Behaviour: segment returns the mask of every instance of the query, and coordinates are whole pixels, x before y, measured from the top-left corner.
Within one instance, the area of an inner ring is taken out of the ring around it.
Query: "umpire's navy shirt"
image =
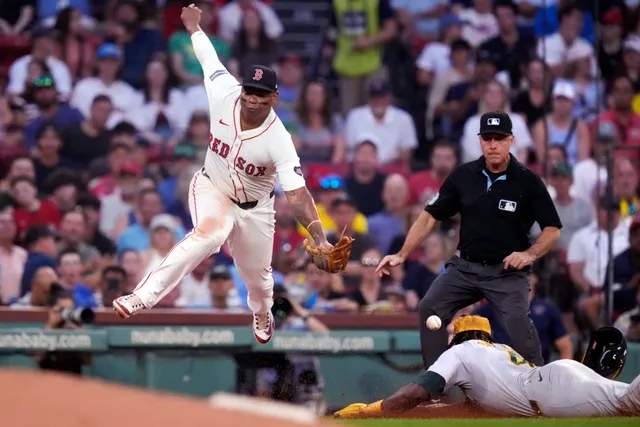
[[[426,205],[425,210],[437,220],[442,221],[460,213],[461,219],[459,248],[463,257],[471,261],[475,259],[497,264],[513,252],[526,251],[530,246],[528,234],[533,223],[537,222],[542,230],[546,227],[562,227],[557,211],[545,185],[538,175],[520,163],[512,155],[506,171],[497,174],[489,172],[485,169],[485,160],[483,156],[474,161],[460,165],[447,178],[436,196]]]
[[[542,355],[545,364],[549,362],[551,353],[555,346],[555,341],[567,335],[567,332],[562,322],[560,310],[553,304],[541,298],[535,297],[531,300],[530,307],[530,315],[539,337],[541,345]],[[509,345],[511,344],[507,333],[497,317],[495,312],[490,304],[484,303],[475,310],[473,314],[485,317],[489,320],[492,330],[492,335],[495,341],[499,343]]]

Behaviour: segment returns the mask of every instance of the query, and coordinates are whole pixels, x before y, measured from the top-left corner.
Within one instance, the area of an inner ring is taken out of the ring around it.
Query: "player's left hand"
[[[363,403],[354,403],[346,407],[341,410],[334,413],[334,418],[347,419],[352,419],[359,418],[363,415],[362,410],[368,405]]]
[[[504,264],[504,269],[513,268],[519,270],[531,264],[535,261],[535,257],[527,252],[514,252],[503,260]]]

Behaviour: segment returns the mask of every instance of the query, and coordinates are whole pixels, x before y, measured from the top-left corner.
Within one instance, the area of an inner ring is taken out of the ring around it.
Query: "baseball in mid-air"
[[[440,328],[442,323],[441,319],[436,315],[432,315],[426,320],[426,324],[429,329],[432,330],[436,330]]]

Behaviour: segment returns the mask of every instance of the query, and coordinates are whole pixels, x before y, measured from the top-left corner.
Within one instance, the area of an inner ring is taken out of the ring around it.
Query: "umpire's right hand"
[[[383,258],[376,269],[376,271],[379,275],[381,277],[385,275],[390,275],[390,270],[386,267],[394,267],[402,264],[405,262],[405,258],[399,254],[395,254],[391,255],[388,255]]]

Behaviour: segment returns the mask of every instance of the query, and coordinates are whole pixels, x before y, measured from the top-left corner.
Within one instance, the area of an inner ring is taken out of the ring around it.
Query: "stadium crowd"
[[[283,194],[275,192],[276,226],[273,265],[275,281],[285,287],[290,298],[312,310],[412,312],[457,246],[457,218],[445,222],[408,261],[382,280],[374,271],[382,256],[398,251],[411,224],[456,165],[481,156],[477,135],[481,113],[501,109],[511,113],[515,137],[513,155],[544,177],[564,224],[557,246],[532,273],[532,315],[544,344],[568,358],[573,356],[568,336],[601,325],[605,290],[614,285],[616,324],[630,340],[640,341],[640,220],[633,218],[640,205],[637,162],[640,152],[640,13],[638,0],[335,0],[299,2],[244,0],[153,1],[149,0],[0,0],[0,303],[14,307],[44,306],[53,281],[72,292],[77,306],[109,307],[114,298],[132,289],[192,227],[187,205],[188,184],[210,147],[207,99],[201,69],[179,18],[180,8],[193,1],[203,10],[203,26],[232,75],[253,63],[270,65],[279,73],[279,116],[294,138],[325,229],[335,241],[342,229],[355,238],[348,270],[341,276],[328,275],[307,262],[300,245],[307,233],[295,220]],[[246,290],[225,248],[192,271],[159,305],[163,307],[245,310]],[[314,13],[326,12],[326,32],[317,35],[311,58],[289,49],[292,19],[281,20],[276,10],[291,6],[301,13],[312,4]],[[626,145],[614,162],[613,195],[604,193],[607,177],[605,156],[609,144]],[[607,212],[613,212],[614,282],[607,283]],[[482,303],[466,309],[491,315]]]

